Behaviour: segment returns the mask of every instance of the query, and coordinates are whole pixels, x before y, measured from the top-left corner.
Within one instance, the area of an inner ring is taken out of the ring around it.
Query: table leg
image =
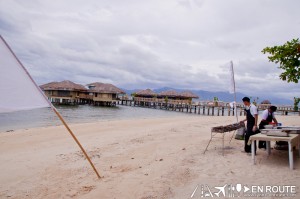
[[[225,132],[223,132],[223,141],[222,148],[223,146],[222,150],[222,154],[224,157],[224,140]]]
[[[291,142],[289,140],[288,144],[289,156],[289,165],[291,170],[295,169],[294,168],[293,161],[293,150]]]
[[[298,155],[300,159],[300,144],[298,142]]]
[[[271,145],[270,141],[266,141],[266,146],[268,157],[271,153]]]
[[[252,157],[253,165],[255,165],[255,143],[254,145],[255,141],[253,139],[251,142],[251,153]]]

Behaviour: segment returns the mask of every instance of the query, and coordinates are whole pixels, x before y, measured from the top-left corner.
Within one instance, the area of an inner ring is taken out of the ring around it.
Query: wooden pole
[[[233,77],[232,75],[234,86],[234,106],[233,115],[237,116],[236,117],[236,121],[238,124],[238,118],[237,109],[236,102],[237,104],[236,89],[235,81],[234,72],[233,63],[232,61],[230,62],[231,64],[232,73]]]
[[[94,165],[90,159],[86,152],[76,137],[63,118],[60,114],[56,109],[56,108],[52,106],[51,109],[52,107],[52,109],[59,118],[66,128],[73,138],[80,148],[84,154],[86,158],[89,162],[96,174],[99,179],[101,178],[101,177],[96,169]]]

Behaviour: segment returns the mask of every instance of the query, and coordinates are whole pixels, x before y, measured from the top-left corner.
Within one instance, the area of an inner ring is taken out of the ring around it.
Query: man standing
[[[276,106],[270,106],[269,108],[263,111],[261,117],[262,115],[262,119],[259,125],[259,129],[264,129],[265,127],[265,125],[269,125],[273,120],[276,126],[277,126],[278,123],[275,117],[274,112],[276,112],[277,108]],[[266,142],[264,141],[259,141],[258,148],[262,148],[266,149]]]
[[[251,145],[248,145],[248,143],[250,136],[256,134],[257,129],[258,130],[257,126],[258,116],[258,112],[257,108],[254,104],[250,103],[250,98],[246,97],[245,96],[242,100],[245,106],[246,118],[247,119],[240,121],[243,122],[247,121],[247,130],[245,136],[245,142],[244,151],[247,153],[251,153]],[[256,150],[256,141],[255,144],[255,152]]]

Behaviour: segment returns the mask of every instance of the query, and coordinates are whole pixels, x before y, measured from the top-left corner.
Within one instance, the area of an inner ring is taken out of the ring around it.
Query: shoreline
[[[138,107],[122,107],[121,109],[112,107],[112,109],[105,107],[100,107],[82,106],[81,109],[76,108],[72,107],[63,107],[57,109],[64,118],[68,124],[85,123],[104,121],[118,120],[140,118],[157,118],[185,116],[180,113],[168,112],[163,111],[158,113],[157,110],[145,109],[142,111],[138,110],[138,113],[136,113]],[[29,129],[39,127],[45,127],[61,125],[63,124],[61,122],[51,109],[46,108],[44,109],[40,109],[23,111],[8,113],[0,114],[0,133],[10,131],[14,131],[24,129]],[[22,115],[31,115],[33,112],[34,121],[30,122],[28,118]],[[73,110],[78,111],[74,113],[69,111]],[[5,126],[1,128],[1,122]],[[99,113],[98,111],[104,111],[103,113]],[[116,112],[118,110],[121,112]],[[8,124],[4,123],[7,122]]]
[[[186,115],[182,115],[164,116],[146,116],[142,118],[119,118],[107,119],[91,121],[84,121],[79,123],[77,122],[67,122],[67,123],[71,128],[71,126],[82,125],[95,125],[99,123],[109,122],[126,121],[139,120],[154,119],[158,119],[177,118],[181,118],[192,117],[195,115],[190,115],[188,112]],[[55,124],[47,126],[39,126],[24,128],[19,128],[13,129],[6,131],[0,131],[0,134],[11,133],[16,133],[19,131],[28,131],[36,129],[54,128],[57,127],[63,127],[65,128],[61,121],[60,120],[58,121],[62,124]],[[206,117],[205,114],[204,117]]]
[[[95,117],[91,117],[87,116],[89,119],[82,119],[81,121],[77,118],[80,113],[76,113],[72,115],[70,120],[69,116],[63,116],[66,121],[69,125],[80,123],[88,124],[91,123],[95,123],[103,121],[109,121],[128,120],[141,118],[148,119],[162,118],[177,117],[207,117],[236,117],[234,116],[228,116],[206,115],[196,113],[182,112],[170,110],[160,109],[155,109],[144,107],[132,107],[123,105],[122,108],[129,109],[133,108],[134,109],[138,109],[142,108],[147,112],[148,110],[152,112],[149,116],[147,113],[142,113],[142,115],[136,116],[127,116],[129,117],[121,116],[114,116],[116,117],[108,116],[110,117],[105,116],[99,115],[99,118],[95,119]],[[29,124],[25,124],[23,120],[17,121],[9,126],[0,128],[0,133],[11,133],[20,130],[26,130],[34,128],[38,128],[55,126],[59,126],[63,125],[56,115],[49,109],[48,113],[48,120],[43,122],[39,121],[35,123]],[[287,115],[276,114],[276,117],[280,116],[285,117],[294,117],[299,114]],[[66,109],[66,107],[62,105],[62,109],[58,111],[62,114],[64,110],[70,110],[74,107],[67,107],[71,109]],[[94,111],[102,108],[107,109],[107,107],[97,107]],[[21,110],[20,112],[15,112],[11,114],[23,114]],[[239,115],[238,118],[244,117]],[[157,115],[152,113],[157,112]],[[4,114],[10,114],[9,112]],[[69,121],[73,119],[75,121]],[[21,124],[16,125],[20,122]],[[260,115],[262,113],[259,113],[259,117]],[[104,119],[103,117],[108,117]],[[115,107],[112,108],[115,109]]]

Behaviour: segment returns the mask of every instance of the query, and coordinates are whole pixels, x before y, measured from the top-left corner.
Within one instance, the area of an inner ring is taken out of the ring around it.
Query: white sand
[[[189,198],[197,185],[206,184],[210,186],[221,186],[227,184],[270,185],[297,185],[296,191],[299,192],[300,180],[300,161],[295,151],[295,170],[290,170],[287,151],[272,150],[272,155],[268,157],[266,151],[258,150],[257,155],[257,165],[252,165],[250,156],[241,152],[243,148],[243,141],[233,140],[227,148],[223,157],[221,153],[221,140],[214,140],[204,156],[203,151],[210,137],[210,127],[227,124],[234,122],[234,117],[216,117],[192,116],[182,115],[184,117],[113,121],[88,124],[73,124],[71,127],[86,150],[103,178],[98,180],[94,172],[67,131],[61,126],[23,130],[7,133],[0,133],[0,198],[117,198],[138,198],[142,199],[161,198]],[[300,126],[300,116],[278,116],[278,120],[285,125],[295,125]],[[227,145],[232,133],[226,135]],[[196,192],[194,198],[200,198],[200,192]],[[300,198],[300,194],[296,198]]]

